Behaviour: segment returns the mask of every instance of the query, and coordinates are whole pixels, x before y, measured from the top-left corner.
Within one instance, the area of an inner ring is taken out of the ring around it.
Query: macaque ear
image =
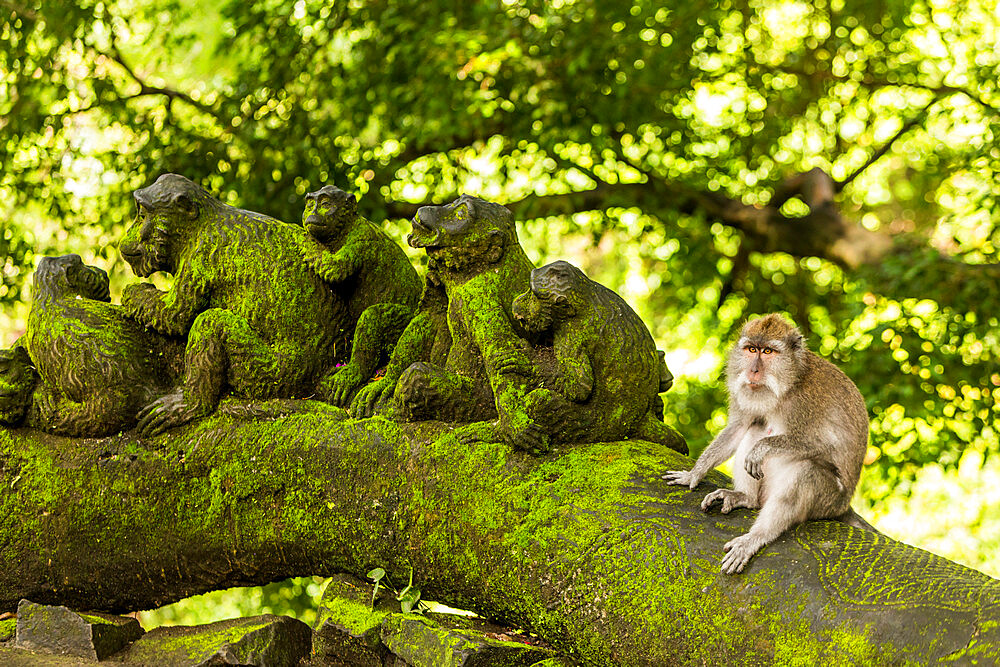
[[[177,194],[173,199],[174,206],[180,210],[192,220],[198,218],[199,210],[197,203],[187,194]]]
[[[488,234],[488,238],[487,243],[489,247],[486,257],[488,262],[493,263],[498,262],[503,256],[505,249],[505,236],[500,230],[491,230]]]
[[[793,331],[786,339],[790,351],[794,351],[802,349],[804,346],[804,338],[802,334],[797,331]]]

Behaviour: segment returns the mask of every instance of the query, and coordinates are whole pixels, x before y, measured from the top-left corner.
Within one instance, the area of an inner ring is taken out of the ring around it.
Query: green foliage
[[[277,614],[291,616],[311,625],[316,621],[318,605],[325,579],[317,576],[291,579],[253,588],[234,588],[191,597],[176,603],[151,611],[141,612],[140,623],[147,630],[163,625],[188,625],[205,624],[229,618],[252,616],[263,614]]]

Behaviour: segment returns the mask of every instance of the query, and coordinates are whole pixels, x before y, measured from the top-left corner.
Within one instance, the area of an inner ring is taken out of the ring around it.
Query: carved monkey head
[[[175,251],[171,248],[174,239],[187,236],[200,218],[204,209],[218,203],[208,192],[187,178],[176,174],[164,174],[159,177],[153,185],[135,191],[133,195],[137,205],[136,219],[126,232],[119,245],[119,251],[138,276],[149,276],[159,271],[175,272],[177,259]]]
[[[790,322],[777,314],[770,314],[750,321],[745,325],[737,343],[729,353],[727,367],[727,381],[732,397],[748,409],[767,411],[798,381],[805,361],[806,352],[803,335]]]
[[[350,226],[357,217],[357,201],[354,195],[346,192],[332,185],[325,185],[317,191],[307,194],[305,207],[303,215],[303,223],[309,233],[320,243],[327,243],[336,238]]]
[[[463,195],[447,205],[420,207],[412,221],[413,229],[407,240],[412,247],[423,248],[451,247],[455,246],[472,247],[488,245],[504,245],[518,242],[512,213],[504,206],[467,195]]]
[[[512,304],[512,312],[514,317],[528,332],[543,332],[576,315],[592,292],[590,281],[582,271],[571,264],[560,260],[532,270],[530,278],[530,289],[517,297]]]
[[[23,420],[31,403],[33,393],[38,377],[26,350],[18,343],[13,348],[0,350],[0,423],[7,425],[17,425]]]
[[[33,275],[33,298],[36,302],[67,296],[76,296],[106,302],[110,301],[108,274],[104,270],[97,267],[85,265],[79,255],[71,254],[57,257],[42,257]]]

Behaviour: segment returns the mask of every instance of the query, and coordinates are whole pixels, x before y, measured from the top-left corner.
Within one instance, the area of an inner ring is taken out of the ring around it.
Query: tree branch
[[[835,182],[835,191],[839,193],[862,173],[874,164],[889,152],[894,144],[911,129],[920,124],[923,120],[923,116],[938,99],[933,97],[914,117],[904,123],[894,136],[887,141],[878,149],[873,153],[865,163],[849,175],[843,179]]]
[[[37,21],[39,17],[37,12],[26,8],[10,0],[0,0],[0,6],[6,7],[19,16],[32,21]]]
[[[698,503],[712,486],[729,482],[715,471],[697,491],[663,484],[660,474],[693,463],[671,450],[641,440],[575,445],[541,458],[495,443],[461,444],[446,423],[399,424],[380,418],[353,421],[329,406],[303,400],[300,412],[259,420],[220,413],[152,439],[138,439],[128,432],[96,442],[48,436],[26,429],[0,431],[0,611],[13,610],[21,599],[117,612],[149,608],[197,593],[297,576],[364,572],[382,566],[394,582],[412,575],[426,597],[531,631],[588,665],[773,664],[779,655],[808,655],[815,663],[891,664],[944,658],[993,665],[1000,657],[1000,581],[880,535],[830,521],[808,521],[765,548],[739,576],[718,573],[724,542],[749,529],[753,513],[741,510],[724,517],[702,513]]]

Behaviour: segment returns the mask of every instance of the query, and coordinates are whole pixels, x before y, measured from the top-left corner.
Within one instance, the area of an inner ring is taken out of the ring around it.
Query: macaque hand
[[[767,454],[768,447],[759,441],[748,452],[744,461],[744,467],[747,473],[752,477],[759,480],[763,477],[763,466],[764,460]]]
[[[694,474],[693,471],[677,470],[673,470],[661,475],[662,479],[666,480],[668,484],[687,486],[693,491],[701,481],[701,477]]]

